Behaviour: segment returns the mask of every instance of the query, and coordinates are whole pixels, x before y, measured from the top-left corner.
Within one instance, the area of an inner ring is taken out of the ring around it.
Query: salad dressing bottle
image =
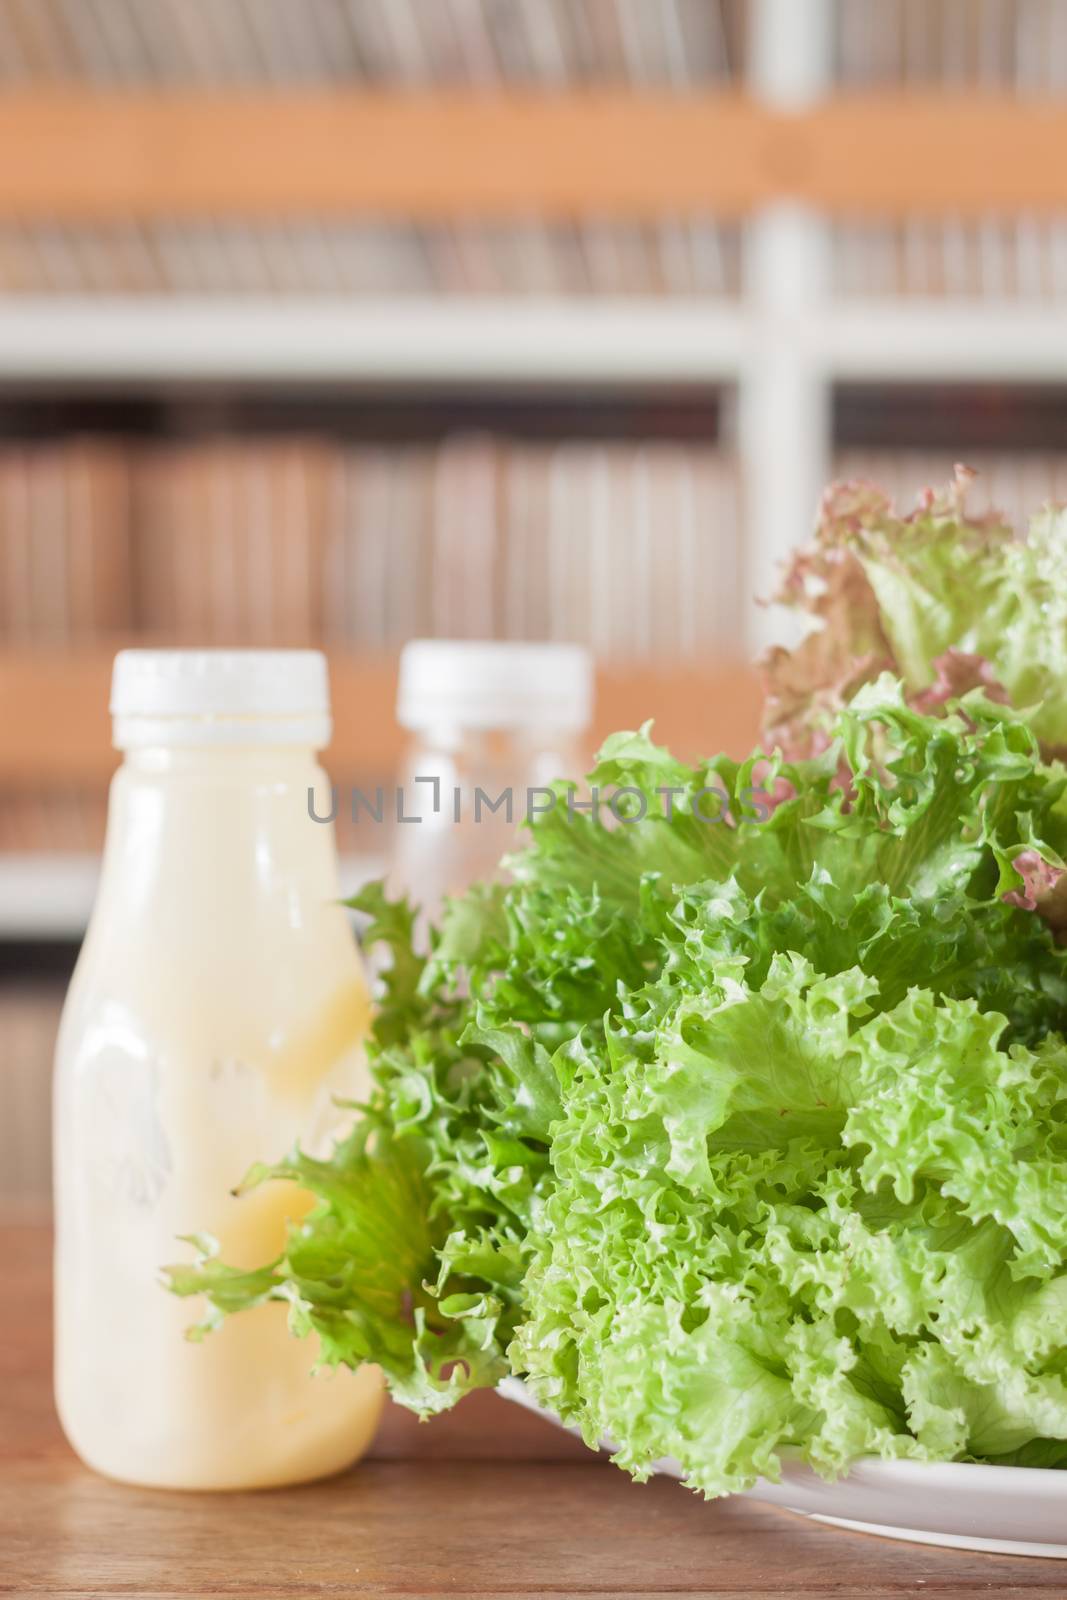
[[[594,686],[592,658],[583,647],[566,643],[423,639],[410,641],[401,654],[396,720],[412,735],[402,776],[403,821],[398,821],[390,880],[392,891],[407,893],[431,920],[438,914],[444,897],[463,893],[471,883],[497,877],[501,857],[525,843],[518,826],[528,815],[543,812],[551,798],[548,786],[561,777],[579,778],[584,768],[582,744],[592,716]]]
[[[270,1302],[224,1324],[198,1344],[186,1340],[192,1309],[161,1286],[160,1268],[187,1253],[178,1238],[195,1228],[215,1235],[227,1264],[253,1267],[283,1252],[287,1220],[298,1220],[311,1202],[294,1184],[271,1183],[235,1198],[231,1192],[256,1160],[283,1157],[295,1143],[321,1154],[344,1117],[333,1097],[364,1098],[367,1088],[362,1044],[370,1021],[367,987],[338,889],[333,830],[309,819],[309,789],[322,816],[328,783],[314,755],[330,738],[326,663],[316,651],[125,651],[116,659],[112,697],[115,742],[125,757],[112,785],[100,890],[61,1020],[55,1081],[56,1391],[60,1417],[70,1442],[88,1464],[114,1478],[147,1485],[192,1489],[240,1489],[296,1482],[335,1472],[359,1457],[375,1430],[383,1394],[377,1368],[311,1375],[315,1344],[288,1334],[285,1305]]]

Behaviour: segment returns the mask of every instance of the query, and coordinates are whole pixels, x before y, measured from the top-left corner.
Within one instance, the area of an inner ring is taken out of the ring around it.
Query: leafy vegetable
[[[784,1449],[833,1474],[860,1455],[1067,1461],[1067,956],[1032,906],[1067,848],[1067,771],[1043,759],[1031,719],[977,690],[922,710],[886,675],[864,686],[827,724],[825,749],[795,762],[773,752],[686,767],[639,733],[609,739],[591,782],[640,790],[646,814],[615,826],[559,806],[537,822],[507,886],[478,887],[450,907],[427,959],[413,953],[411,914],[372,888],[357,900],[394,956],[371,1050],[377,1092],[362,1121],[325,1163],[298,1155],[251,1178],[294,1177],[321,1202],[291,1233],[285,1257],[251,1274],[230,1271],[209,1253],[170,1274],[179,1294],[207,1294],[213,1319],[268,1297],[288,1301],[294,1331],[317,1333],[325,1363],[380,1361],[398,1398],[426,1415],[513,1370],[591,1442],[610,1434],[622,1465],[643,1476],[660,1455],[676,1455],[694,1487],[715,1495],[776,1473]]]
[[[1067,748],[1067,510],[1045,509],[1032,518],[1028,538],[1020,540],[998,516],[969,517],[965,497],[972,473],[958,468],[955,482],[946,494],[925,493],[913,514],[899,515],[883,491],[864,483],[840,483],[827,490],[813,544],[794,556],[779,599],[806,616],[812,629],[798,650],[773,652],[767,663],[768,742],[802,754],[826,744],[833,715],[861,684],[888,669],[926,709],[980,684],[1031,714],[1032,726],[1050,754]]]

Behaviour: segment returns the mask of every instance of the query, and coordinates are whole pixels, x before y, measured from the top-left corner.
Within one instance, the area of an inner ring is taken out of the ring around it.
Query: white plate
[[[957,1463],[928,1463],[862,1458],[845,1478],[829,1484],[800,1462],[783,1462],[781,1483],[760,1480],[747,1494],[750,1498],[774,1504],[830,1524],[900,1540],[988,1552],[1067,1559],[1067,1470],[1004,1467]],[[558,1426],[564,1426],[554,1414],[539,1406],[518,1379],[505,1379],[498,1392]],[[676,1478],[683,1476],[677,1462],[665,1458],[653,1470]]]

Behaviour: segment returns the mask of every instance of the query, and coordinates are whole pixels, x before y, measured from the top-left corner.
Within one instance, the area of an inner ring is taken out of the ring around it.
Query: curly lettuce
[[[287,1302],[294,1332],[316,1334],[324,1363],[379,1362],[398,1399],[427,1415],[512,1371],[592,1443],[609,1434],[623,1466],[640,1477],[664,1454],[678,1458],[692,1487],[713,1496],[777,1473],[785,1450],[834,1475],[861,1454],[1060,1463],[1067,1451],[1067,955],[1034,907],[1043,875],[1060,873],[1067,844],[1067,773],[1038,744],[1043,723],[976,688],[925,707],[913,703],[918,685],[879,676],[827,717],[821,750],[792,761],[774,749],[687,766],[637,732],[608,740],[591,783],[641,792],[644,812],[620,823],[558,806],[537,821],[506,885],[475,889],[450,906],[426,958],[413,951],[411,914],[372,888],[358,902],[394,956],[371,1047],[376,1092],[355,1131],[323,1162],[299,1154],[250,1178],[296,1178],[319,1202],[290,1232],[285,1255],[254,1272],[234,1272],[209,1253],[170,1272],[178,1293],[207,1296],[210,1322],[269,1297]]]
[[[886,670],[898,677],[920,708],[930,709],[979,685],[1028,714],[1035,732],[1049,755],[1067,750],[1067,510],[1046,507],[1033,518],[1023,538],[996,514],[970,517],[965,498],[973,474],[959,467],[953,484],[945,493],[925,492],[914,511],[902,515],[882,491],[867,483],[837,483],[826,491],[812,544],[796,553],[787,570],[779,601],[804,617],[810,631],[798,649],[772,651],[766,662],[767,742],[799,755],[824,747],[835,715],[861,685]]]

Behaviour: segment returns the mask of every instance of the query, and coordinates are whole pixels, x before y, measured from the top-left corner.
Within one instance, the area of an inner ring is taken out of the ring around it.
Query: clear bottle
[[[87,1463],[111,1477],[142,1484],[191,1489],[248,1488],[306,1480],[340,1470],[360,1455],[374,1432],[382,1400],[378,1369],[311,1376],[314,1344],[288,1334],[285,1307],[272,1303],[232,1318],[199,1345],[183,1338],[196,1307],[167,1293],[158,1280],[161,1265],[188,1255],[178,1236],[198,1229],[214,1234],[232,1265],[260,1265],[282,1250],[286,1218],[299,1218],[310,1202],[294,1185],[267,1184],[237,1199],[230,1192],[254,1161],[282,1157],[296,1141],[313,1150],[324,1145],[341,1117],[331,1097],[363,1095],[369,1004],[363,971],[338,891],[333,830],[309,819],[309,788],[320,816],[328,814],[328,782],[314,755],[330,734],[326,664],[316,651],[126,652],[116,659],[112,698],[115,742],[125,758],[112,783],[106,846],[98,896],[65,1007],[58,1041],[55,1090],[55,1374],[58,1411],[69,1440]]]
[[[545,805],[544,790],[555,778],[578,778],[584,769],[584,739],[592,714],[593,670],[588,651],[571,644],[417,640],[403,648],[400,665],[397,719],[413,736],[401,776],[402,818],[398,815],[390,880],[433,918],[444,896],[460,893],[474,881],[493,878],[503,855],[521,846],[520,821]]]

